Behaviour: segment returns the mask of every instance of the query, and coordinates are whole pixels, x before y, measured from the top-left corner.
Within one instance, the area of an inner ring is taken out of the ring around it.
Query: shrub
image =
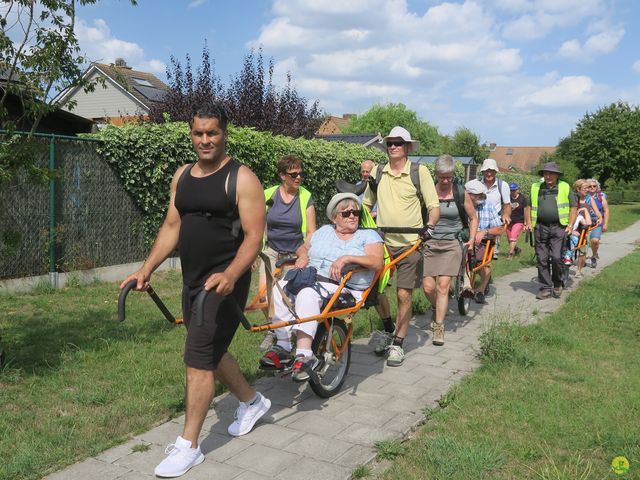
[[[486,331],[482,333],[479,340],[482,359],[487,363],[513,363],[521,366],[528,367],[532,365],[533,361],[523,347],[523,343],[529,341],[529,337],[523,334],[523,326],[505,321],[499,321],[489,327]]]

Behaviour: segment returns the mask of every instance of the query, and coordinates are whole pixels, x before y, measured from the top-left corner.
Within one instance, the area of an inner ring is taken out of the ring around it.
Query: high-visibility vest
[[[302,221],[301,226],[301,233],[306,241],[307,223],[306,212],[309,201],[311,197],[311,194],[308,190],[301,186],[298,194],[300,199],[301,217]],[[264,190],[265,202],[268,202],[274,196],[279,185],[275,185]],[[267,212],[269,208],[269,205],[266,206]]]
[[[556,199],[559,223],[566,226],[568,224],[570,209],[569,199],[570,187],[568,183],[563,181],[558,181],[558,195]],[[538,199],[540,188],[544,182],[538,182],[531,185],[531,213],[532,227],[536,225],[538,209]]]

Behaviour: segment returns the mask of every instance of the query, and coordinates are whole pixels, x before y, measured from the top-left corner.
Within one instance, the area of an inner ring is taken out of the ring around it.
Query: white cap
[[[480,172],[484,172],[486,170],[495,170],[493,171],[499,172],[499,168],[498,168],[496,160],[491,158],[486,158],[488,159],[485,159],[480,169]]]
[[[484,184],[480,181],[476,179],[473,179],[466,183],[465,186],[466,191],[471,194],[485,194],[486,192],[486,188]]]

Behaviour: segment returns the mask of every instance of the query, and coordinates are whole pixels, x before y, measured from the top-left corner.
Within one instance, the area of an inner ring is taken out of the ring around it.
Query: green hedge
[[[161,124],[130,124],[120,127],[109,126],[92,136],[103,140],[96,148],[122,179],[126,189],[147,216],[144,226],[145,237],[149,243],[154,239],[165,214],[169,195],[169,187],[172,176],[180,166],[198,160],[190,142],[188,123],[183,122],[173,122]],[[386,155],[380,150],[342,142],[298,139],[257,131],[251,128],[238,128],[230,125],[227,151],[231,156],[253,170],[266,188],[279,182],[276,172],[276,163],[283,156],[291,153],[303,159],[305,172],[304,185],[311,191],[316,202],[318,224],[326,223],[323,212],[329,200],[336,192],[334,180],[341,179],[353,182],[360,178],[360,163],[367,158],[379,163],[386,161]],[[457,163],[455,172],[462,177],[463,167]],[[433,173],[433,165],[428,165],[429,170]]]
[[[610,204],[621,204],[625,202],[640,202],[640,191],[634,190],[612,190],[606,192],[609,205]]]

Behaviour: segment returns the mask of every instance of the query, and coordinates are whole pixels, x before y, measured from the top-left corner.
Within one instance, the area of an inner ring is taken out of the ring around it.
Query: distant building
[[[117,59],[114,64],[93,63],[84,74],[84,78],[91,80],[104,79],[105,85],[97,83],[93,92],[84,92],[82,87],[71,88],[60,93],[55,99],[63,109],[70,110],[64,106],[75,100],[73,113],[100,123],[122,124],[128,121],[139,119],[146,120],[153,105],[162,100],[169,88],[153,74],[132,69],[121,59]]]
[[[485,145],[489,152],[489,157],[495,159],[501,171],[529,172],[533,168],[538,165],[543,154],[552,155],[558,148],[554,146],[530,147],[532,146],[499,146],[492,142],[491,144]]]
[[[328,116],[325,120],[320,126],[316,132],[316,136],[321,136],[339,134],[341,133],[341,129],[345,127],[349,121],[350,118],[354,116],[354,114],[343,114],[343,117]]]

